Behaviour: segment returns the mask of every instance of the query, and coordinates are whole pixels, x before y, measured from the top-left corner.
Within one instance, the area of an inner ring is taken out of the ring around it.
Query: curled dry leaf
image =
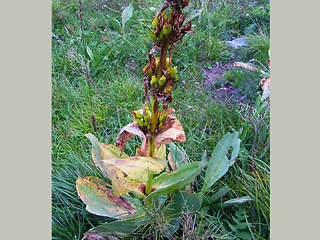
[[[241,67],[251,71],[259,71],[257,68],[254,67],[246,63],[240,62],[236,62],[232,64],[236,67]],[[261,73],[263,74],[266,73],[262,70],[260,70]]]
[[[268,99],[266,98],[270,97],[270,78],[265,78],[261,80],[260,83],[261,87],[263,91],[262,97],[261,100]]]
[[[173,141],[178,142],[185,142],[186,140],[185,134],[181,123],[180,122],[175,116],[171,115],[168,118],[166,125],[161,129],[159,133],[158,132],[155,138],[156,143],[161,144],[167,144]]]
[[[171,151],[170,151],[168,155],[168,161],[170,166],[173,171],[176,171],[177,169],[177,168],[174,162]]]
[[[145,134],[143,133],[139,127],[139,125],[135,121],[131,123],[122,128],[120,132],[117,137],[115,145],[121,150],[121,153],[123,153],[123,150],[125,145],[129,140],[135,136],[139,136],[143,138],[146,138]]]

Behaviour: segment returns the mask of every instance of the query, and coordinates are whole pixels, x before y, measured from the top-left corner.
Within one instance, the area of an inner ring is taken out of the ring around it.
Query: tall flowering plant
[[[117,219],[118,221],[103,224],[90,230],[87,234],[117,232],[123,234],[128,234],[149,222],[152,217],[147,210],[154,203],[160,205],[161,199],[171,196],[171,205],[165,207],[163,213],[167,219],[168,227],[170,234],[176,232],[180,223],[177,218],[183,206],[187,206],[190,211],[198,211],[202,205],[203,194],[222,176],[226,173],[238,153],[240,144],[238,133],[228,134],[222,139],[220,144],[216,149],[208,163],[205,175],[205,181],[202,191],[198,193],[185,192],[186,187],[199,175],[207,164],[205,153],[200,161],[182,162],[182,150],[171,142],[185,142],[186,138],[182,125],[174,115],[174,110],[167,105],[174,100],[171,93],[179,81],[178,74],[178,66],[172,66],[172,53],[175,48],[175,44],[182,41],[185,34],[192,33],[191,26],[191,21],[185,23],[186,16],[182,14],[182,9],[188,5],[189,0],[166,0],[160,10],[155,14],[149,27],[149,32],[153,46],[149,54],[147,63],[143,70],[144,77],[145,99],[144,108],[133,112],[134,121],[122,128],[117,137],[115,145],[100,143],[96,137],[90,133],[86,135],[92,143],[92,157],[95,164],[111,182],[111,186],[101,179],[94,177],[81,177],[76,182],[76,186],[79,197],[86,205],[86,209],[90,212],[97,215]],[[136,149],[136,156],[130,157],[123,152],[125,144],[136,135],[143,139],[141,146]],[[228,159],[227,154],[230,147],[233,147],[232,156]],[[166,147],[170,143],[170,153],[166,155]],[[127,227],[125,229],[121,228],[124,223]]]

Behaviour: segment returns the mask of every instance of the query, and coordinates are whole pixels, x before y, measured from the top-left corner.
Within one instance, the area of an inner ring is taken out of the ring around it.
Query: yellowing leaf
[[[99,163],[101,163],[101,160],[105,159],[114,158],[125,158],[129,156],[124,153],[121,156],[121,150],[115,146],[113,145],[109,145],[101,143],[98,140],[95,136],[90,133],[89,133],[85,135],[91,141],[92,145],[92,157],[94,162],[96,166],[99,166]]]
[[[112,182],[112,189],[114,193],[114,195],[119,196],[120,196],[136,189],[141,183],[135,180],[130,177],[125,173],[118,168],[113,165],[109,164],[110,165],[105,164],[105,170],[108,174],[109,177]]]
[[[115,159],[117,158],[112,159],[102,160],[103,164],[107,169],[111,165],[119,169],[127,175],[134,180],[142,183],[146,183],[148,176],[149,173],[156,174],[158,174],[165,168],[166,164],[166,160],[164,159],[158,159],[156,158],[136,156],[137,157],[131,157],[123,159]]]
[[[97,215],[102,216],[119,219],[133,214],[137,211],[134,205],[133,205],[127,200],[114,195],[111,190],[106,187],[107,184],[102,180],[98,178],[92,177],[85,177],[77,179],[76,183],[76,187],[78,194],[81,199],[86,205],[86,209],[90,212]]]

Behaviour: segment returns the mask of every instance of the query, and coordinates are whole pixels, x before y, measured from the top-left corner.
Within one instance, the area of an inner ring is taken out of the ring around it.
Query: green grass
[[[121,22],[121,8],[131,1],[82,1],[83,26],[84,32],[80,34],[80,21],[78,11],[78,1],[70,0],[53,0],[52,5],[52,32],[56,37],[52,37],[52,239],[81,239],[86,231],[107,219],[88,213],[76,192],[75,182],[78,177],[91,175],[104,178],[100,172],[93,164],[90,151],[91,145],[84,135],[89,132],[94,133],[101,142],[113,144],[121,128],[133,120],[132,111],[142,108],[144,102],[143,77],[142,72],[151,46],[145,26],[155,13],[149,7],[157,7],[163,1],[134,1],[134,16],[126,23],[125,34],[121,34],[117,21]],[[174,101],[169,105],[176,110],[175,114],[184,127],[187,141],[179,145],[185,149],[191,161],[200,160],[204,149],[210,156],[217,143],[225,133],[235,130],[241,132],[241,150],[238,161],[220,181],[212,187],[212,193],[227,185],[232,190],[225,198],[238,197],[248,195],[254,200],[242,206],[222,211],[184,215],[179,238],[191,231],[189,238],[205,236],[215,233],[221,239],[236,239],[236,234],[230,227],[228,223],[236,224],[232,218],[240,209],[247,216],[243,221],[248,221],[250,227],[244,230],[256,239],[269,239],[269,148],[260,142],[252,155],[252,148],[255,137],[261,133],[261,126],[243,116],[243,110],[237,105],[228,103],[220,104],[212,100],[210,90],[203,88],[204,76],[200,68],[200,62],[205,61],[212,63],[233,61],[238,52],[226,45],[225,40],[229,40],[233,37],[248,36],[248,47],[240,50],[241,58],[244,62],[254,58],[265,65],[269,44],[268,11],[259,11],[261,5],[268,9],[268,1],[260,1],[258,5],[234,3],[219,0],[213,9],[212,1],[206,1],[200,23],[197,16],[193,21],[195,34],[186,35],[182,44],[177,44],[173,56],[175,65],[179,65],[179,85],[173,93]],[[252,97],[251,101],[255,100],[257,83],[261,79],[244,71],[229,73],[229,81],[236,77],[245,83],[247,78],[251,78],[252,85],[244,84],[242,91]],[[136,137],[129,141],[125,148],[126,153],[133,156],[136,148],[142,141]],[[155,234],[160,225],[155,221],[144,230],[148,234]],[[194,183],[194,189],[200,189],[203,181],[200,175]],[[94,113],[97,128],[95,132],[91,121]],[[200,1],[193,1],[190,6],[196,5],[200,7]],[[202,219],[196,224],[192,223],[195,217]],[[109,39],[103,42],[101,38],[106,37],[105,28]],[[88,47],[93,54],[93,59],[88,53]],[[255,162],[255,172],[250,166]]]

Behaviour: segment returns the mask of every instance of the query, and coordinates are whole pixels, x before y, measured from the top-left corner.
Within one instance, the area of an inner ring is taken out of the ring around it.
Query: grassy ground
[[[84,133],[93,132],[101,142],[113,144],[121,128],[132,121],[132,111],[141,108],[144,102],[142,70],[146,62],[147,54],[151,47],[146,26],[155,12],[154,7],[158,7],[162,1],[133,1],[134,13],[121,34],[121,10],[132,1],[106,1],[100,0],[82,1],[82,27],[80,22],[78,1],[70,0],[53,0],[52,5],[52,188],[52,239],[81,239],[86,231],[107,219],[87,213],[75,189],[75,181],[79,176],[104,176],[95,168],[91,158],[89,141],[84,137]],[[179,65],[180,84],[173,94],[174,100],[170,105],[176,110],[176,115],[183,125],[187,139],[186,143],[180,144],[186,151],[191,160],[199,160],[204,149],[210,154],[218,141],[226,132],[235,130],[240,132],[241,148],[239,158],[232,168],[214,188],[218,189],[222,186],[227,186],[233,190],[227,197],[251,196],[253,201],[224,211],[210,212],[204,217],[208,223],[205,229],[212,233],[219,233],[220,239],[269,239],[269,178],[269,150],[268,109],[258,115],[252,104],[257,96],[257,85],[261,78],[246,71],[235,69],[224,75],[226,82],[243,82],[238,87],[242,93],[248,95],[248,101],[241,105],[229,102],[220,104],[212,100],[212,91],[204,86],[205,77],[200,64],[226,63],[234,60],[247,62],[253,59],[267,67],[269,43],[269,1],[237,1],[217,0],[215,1],[190,1],[191,9],[203,7],[201,18],[197,17],[193,19],[195,34],[187,34],[182,44],[177,45],[173,56],[175,65]],[[195,235],[184,235],[184,239],[201,239],[205,231],[200,224],[187,224],[195,217],[185,215],[182,232],[192,229]],[[241,36],[247,37],[248,46],[235,50],[228,46],[225,42]],[[136,137],[126,145],[125,151],[133,156],[141,140]],[[200,184],[202,178],[197,178],[194,188]],[[94,129],[92,122],[93,117],[97,125]],[[209,234],[203,239],[210,239]]]

